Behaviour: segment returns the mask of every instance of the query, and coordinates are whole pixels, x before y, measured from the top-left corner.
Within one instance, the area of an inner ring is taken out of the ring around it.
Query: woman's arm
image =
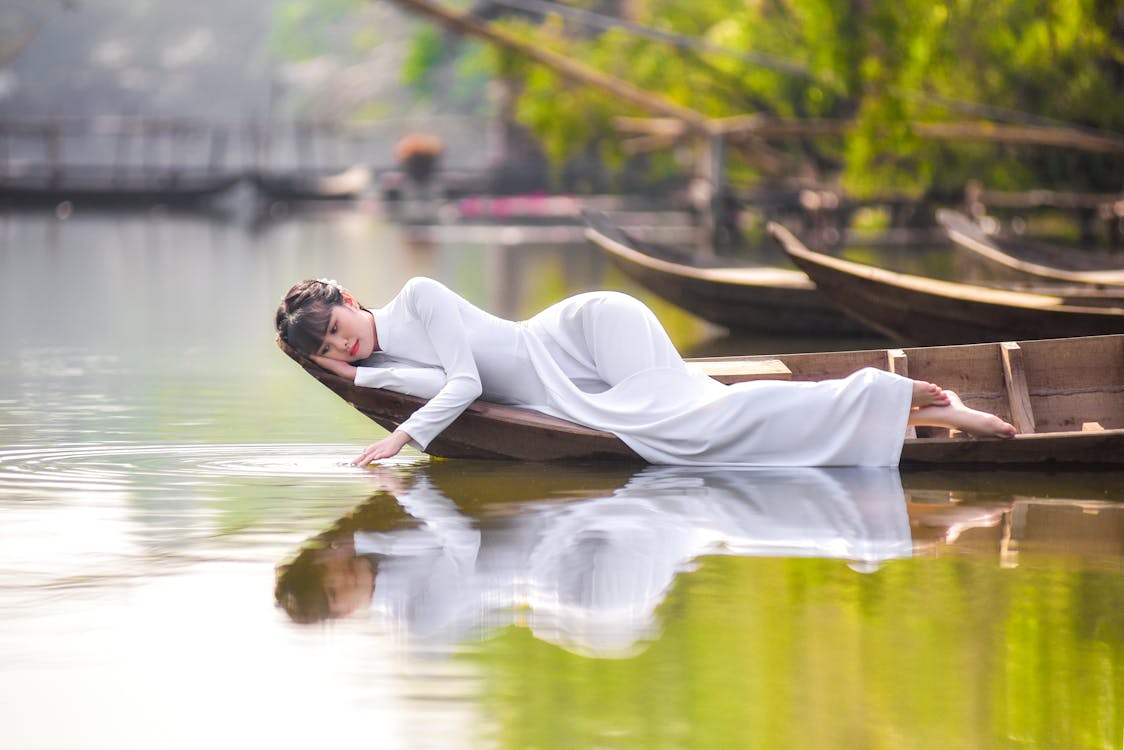
[[[356,367],[338,361],[324,366],[361,386],[382,388],[430,399],[389,436],[370,445],[353,463],[361,465],[396,455],[408,442],[421,450],[463,412],[482,392],[478,371],[469,345],[467,332],[460,313],[461,298],[438,282],[425,278],[414,278],[402,290],[402,301],[413,317],[421,323],[425,335],[441,367]]]
[[[362,386],[385,388],[410,395],[428,398],[440,391],[440,384],[444,379],[443,374],[433,368],[380,368],[360,367],[341,361],[311,354],[312,360],[322,367]],[[400,428],[387,437],[368,446],[352,463],[356,465],[366,465],[374,461],[394,456],[413,438]]]
[[[349,381],[354,382],[358,369],[356,366],[346,362],[317,355],[309,355],[312,360],[318,365],[324,369],[333,372]]]
[[[445,382],[436,394],[400,426],[400,430],[409,434],[417,447],[423,450],[429,442],[453,422],[482,392],[482,386],[473,354],[469,345],[469,334],[460,313],[461,299],[445,286],[429,278],[414,278],[403,289],[403,299],[407,310],[419,321],[444,373]]]

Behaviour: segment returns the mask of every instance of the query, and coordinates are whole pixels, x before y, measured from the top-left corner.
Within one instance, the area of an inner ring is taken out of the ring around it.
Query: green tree
[[[845,136],[773,144],[811,167],[819,177],[839,176],[847,187],[857,192],[949,190],[975,177],[999,187],[1049,186],[1116,191],[1124,159],[1043,147],[1010,147],[960,141],[929,141],[915,134],[913,123],[987,119],[1024,124],[1057,124],[1113,131],[1124,131],[1124,16],[1115,4],[1101,0],[1046,0],[1031,5],[1021,0],[904,0],[900,2],[827,0],[717,0],[704,4],[674,0],[651,0],[640,5],[635,23],[704,42],[709,48],[673,47],[619,27],[593,34],[573,20],[551,15],[540,25],[522,21],[502,22],[517,34],[713,117],[754,113],[783,118],[853,118],[856,126]],[[603,93],[566,84],[550,71],[508,58],[501,74],[521,79],[517,117],[541,138],[554,160],[594,146],[609,161],[618,163],[624,157],[609,118],[621,114],[641,115]]]

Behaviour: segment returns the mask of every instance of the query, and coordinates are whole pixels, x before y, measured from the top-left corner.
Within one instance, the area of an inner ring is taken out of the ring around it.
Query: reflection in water
[[[319,538],[279,572],[277,599],[296,621],[310,621],[344,616],[363,609],[405,636],[453,643],[514,622],[525,623],[537,637],[582,654],[623,655],[657,634],[656,610],[677,576],[705,555],[837,558],[852,561],[857,570],[871,570],[884,560],[911,555],[912,543],[904,495],[896,468],[784,469],[648,467],[609,495],[569,502],[531,501],[479,522],[467,515],[423,472],[410,487],[390,486],[395,502],[381,495]]]

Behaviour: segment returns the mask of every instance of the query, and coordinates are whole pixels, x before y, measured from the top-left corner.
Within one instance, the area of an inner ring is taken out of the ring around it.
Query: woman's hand
[[[310,357],[317,365],[346,379],[354,383],[357,367],[349,363],[339,360],[316,355],[310,355]]]
[[[352,464],[363,466],[374,461],[391,457],[397,454],[411,439],[410,435],[400,430],[396,430],[389,436],[370,445]]]

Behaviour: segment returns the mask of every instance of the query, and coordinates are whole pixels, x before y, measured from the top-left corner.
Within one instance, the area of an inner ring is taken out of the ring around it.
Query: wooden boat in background
[[[46,170],[0,174],[0,206],[15,208],[53,208],[67,201],[76,210],[91,208],[124,209],[162,206],[173,209],[205,207],[240,182],[242,175],[236,172],[214,172],[210,170],[179,170],[160,174],[94,167],[73,167],[58,173]]]
[[[371,171],[366,167],[357,165],[341,171],[328,173],[317,171],[308,171],[293,173],[283,173],[260,170],[250,174],[250,182],[265,200],[271,202],[342,201],[354,200],[363,194],[371,185]]]
[[[586,236],[606,253],[615,265],[631,278],[669,302],[703,319],[734,330],[794,335],[868,335],[873,332],[866,326],[843,315],[802,271],[776,267],[707,266],[698,258],[680,250],[642,241],[619,228],[603,213],[586,211],[582,215],[587,225]]]
[[[814,252],[784,227],[772,222],[768,229],[793,259],[815,282],[818,288],[843,310],[894,339],[904,342],[933,345],[969,343],[1031,338],[1054,338],[1124,333],[1124,291],[1101,290],[1084,286],[1055,287],[1037,286],[1022,290],[1002,289],[898,273]]]
[[[1012,440],[969,438],[936,430],[924,437],[908,437],[903,446],[902,463],[931,465],[1018,464],[1124,464],[1124,335],[1047,340],[1032,340],[952,346],[701,359],[689,361],[723,383],[768,379],[815,381],[841,377],[868,365],[936,383],[957,392],[967,405],[995,413],[1018,427],[1020,434]],[[573,460],[642,461],[616,436],[525,409],[477,401],[427,447],[427,452],[437,457],[505,459],[538,461]],[[380,389],[362,388],[325,370],[279,341],[281,348],[311,375],[365,415],[389,431],[402,424],[425,400]]]
[[[1112,257],[1104,254],[1057,247],[1026,241],[1004,240],[990,235],[963,213],[941,208],[936,215],[937,220],[955,244],[999,270],[1005,277],[1021,281],[1042,282],[1048,281],[1106,286],[1124,286],[1124,258]]]

